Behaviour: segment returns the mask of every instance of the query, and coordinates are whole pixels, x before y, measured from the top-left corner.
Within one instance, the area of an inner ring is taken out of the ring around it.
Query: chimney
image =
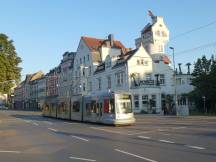
[[[108,40],[110,41],[111,48],[114,44],[114,38],[113,34],[109,34],[108,36]]]
[[[188,71],[187,74],[190,74],[190,69],[191,63],[187,63],[186,66],[188,67]]]

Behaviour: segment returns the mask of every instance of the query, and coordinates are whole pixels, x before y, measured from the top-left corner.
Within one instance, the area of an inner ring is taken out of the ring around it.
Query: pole
[[[175,105],[176,115],[179,116],[179,112],[177,110],[177,104],[178,106],[177,99],[177,95],[176,82],[176,78],[175,63],[175,52],[174,47],[170,47],[170,48],[172,51],[173,60],[174,74],[174,101]]]

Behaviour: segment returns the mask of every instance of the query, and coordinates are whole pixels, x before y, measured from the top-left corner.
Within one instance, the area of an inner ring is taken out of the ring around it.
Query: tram
[[[132,109],[131,96],[129,93],[121,92],[100,92],[98,93],[92,93],[88,95],[84,96],[78,95],[72,97],[68,99],[58,101],[57,103],[46,101],[43,106],[43,116],[51,117],[70,120],[99,123],[111,125],[129,125],[135,123],[134,115]]]

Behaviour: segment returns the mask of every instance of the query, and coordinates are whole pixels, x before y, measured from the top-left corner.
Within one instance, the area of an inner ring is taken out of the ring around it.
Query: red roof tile
[[[92,48],[99,47],[103,45],[104,41],[107,41],[104,39],[100,39],[88,37],[83,36],[82,38],[89,47]],[[125,46],[119,41],[114,41],[114,45],[118,48],[123,49],[125,49]]]

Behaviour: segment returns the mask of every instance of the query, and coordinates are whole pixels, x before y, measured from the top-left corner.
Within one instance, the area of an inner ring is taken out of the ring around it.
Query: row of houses
[[[189,70],[186,74],[182,73],[180,65],[179,73],[172,68],[170,58],[165,52],[165,47],[169,39],[169,31],[164,22],[163,17],[151,15],[152,22],[147,24],[141,31],[139,38],[135,39],[135,49],[127,48],[111,34],[105,39],[94,38],[85,36],[81,37],[78,47],[76,52],[65,52],[59,65],[54,68],[45,75],[41,72],[26,76],[26,78],[15,90],[15,95],[14,102],[15,108],[41,108],[46,100],[50,100],[54,104],[61,103],[66,106],[70,98],[76,95],[85,95],[105,91],[111,92],[114,91],[124,91],[132,93],[132,105],[134,112],[139,113],[173,113],[183,112],[188,115],[188,109],[189,103],[186,94],[194,88],[190,85],[191,77]],[[175,96],[177,103],[174,102]]]

